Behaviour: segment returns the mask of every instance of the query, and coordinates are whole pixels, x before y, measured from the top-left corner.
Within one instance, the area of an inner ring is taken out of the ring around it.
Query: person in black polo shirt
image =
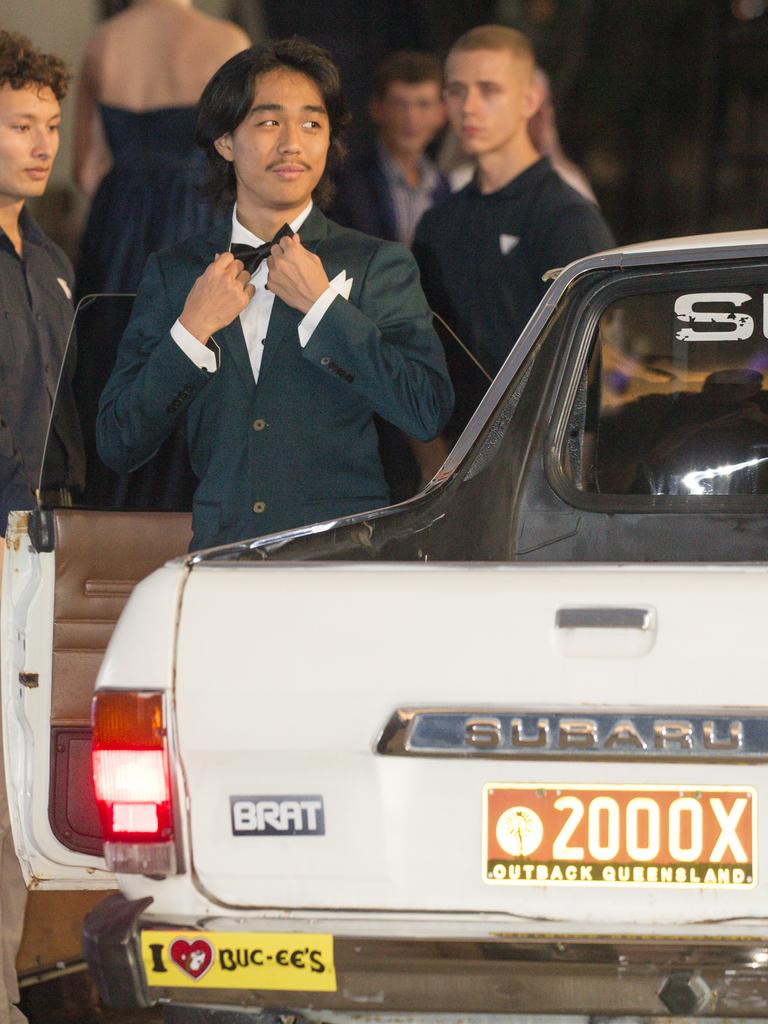
[[[0,30],[0,326],[0,535],[4,534],[9,510],[31,508],[41,469],[47,427],[72,318],[73,268],[64,253],[43,233],[25,207],[26,200],[44,193],[59,144],[60,101],[65,95],[70,73],[58,58],[38,52],[26,38]],[[68,463],[70,440],[56,437],[52,442],[63,468]]]
[[[62,61],[39,52],[23,37],[0,30],[0,539],[5,532],[9,510],[31,508],[41,464],[47,426],[71,319],[72,268],[64,253],[45,236],[24,207],[27,199],[43,194],[59,144],[60,101],[65,94],[69,75]],[[14,962],[23,926],[26,890],[13,846],[2,763],[0,755],[0,1024],[19,1024],[26,1019],[15,1004],[19,998]],[[0,570],[4,546],[0,542]]]
[[[450,124],[465,153],[475,161],[475,178],[463,189],[426,213],[418,225],[413,248],[421,270],[423,287],[432,308],[445,319],[487,372],[487,377],[451,342],[445,342],[456,395],[456,411],[449,427],[449,440],[454,440],[468,420],[548,286],[541,277],[548,270],[613,245],[612,235],[598,208],[566,184],[545,157],[541,157],[531,142],[527,127],[540,102],[534,77],[535,58],[527,37],[510,28],[488,24],[469,30],[452,46],[446,61],[445,96]]]

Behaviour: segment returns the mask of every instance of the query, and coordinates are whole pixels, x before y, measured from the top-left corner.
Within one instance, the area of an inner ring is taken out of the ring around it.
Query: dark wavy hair
[[[202,187],[202,192],[220,206],[230,205],[236,197],[236,179],[233,165],[217,152],[214,142],[223,135],[233,132],[243,121],[251,108],[256,83],[264,75],[275,70],[289,70],[303,74],[317,85],[328,113],[330,125],[330,146],[325,170],[312,196],[321,207],[329,203],[333,193],[331,174],[346,153],[343,138],[349,123],[349,116],[341,87],[340,72],[327,51],[299,37],[273,41],[247,49],[237,54],[220,67],[205,87],[198,106],[195,140],[206,156],[206,177]]]
[[[35,48],[29,39],[22,35],[0,30],[0,85],[10,85],[12,89],[17,90],[36,85],[40,88],[49,87],[58,101],[66,95],[71,75],[64,61],[53,55],[43,53]]]
[[[399,50],[388,54],[376,68],[373,81],[373,96],[380,100],[384,99],[389,86],[394,82],[420,85],[426,82],[434,81],[438,86],[442,86],[443,76],[441,63],[434,54],[420,51]]]

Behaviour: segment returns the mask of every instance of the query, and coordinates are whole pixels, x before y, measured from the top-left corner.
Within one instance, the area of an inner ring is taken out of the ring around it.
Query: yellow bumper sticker
[[[301,991],[336,991],[337,986],[334,962],[333,936],[321,934],[144,930],[141,934],[142,957],[148,986]]]

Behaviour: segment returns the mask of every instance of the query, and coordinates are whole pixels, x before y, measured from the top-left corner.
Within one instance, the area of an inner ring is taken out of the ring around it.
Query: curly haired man
[[[47,426],[72,316],[73,269],[64,253],[44,234],[25,208],[26,200],[44,193],[59,146],[60,102],[66,92],[70,74],[61,59],[37,51],[25,37],[0,30],[0,325],[0,536],[4,534],[9,510],[31,508],[41,468]],[[10,827],[4,775],[0,759],[0,1024],[19,1024],[26,1020],[16,1005],[19,993],[15,972],[15,959],[23,925],[26,891],[15,852]],[[53,442],[66,450],[66,442],[55,438]]]
[[[59,58],[41,53],[25,38],[0,30],[0,307],[3,329],[0,339],[0,534],[4,534],[9,510],[31,508],[41,469],[47,426],[72,317],[73,268],[64,253],[43,233],[26,208],[26,200],[44,194],[59,145],[60,101],[66,93],[70,73]],[[67,439],[53,438],[66,455]]]

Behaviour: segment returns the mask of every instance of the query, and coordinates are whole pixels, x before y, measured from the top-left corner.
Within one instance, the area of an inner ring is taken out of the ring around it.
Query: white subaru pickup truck
[[[30,886],[116,889],[86,919],[83,948],[104,1000],[113,1007],[165,1006],[170,1020],[244,1020],[264,1012],[316,1021],[477,1021],[515,1013],[768,1016],[768,668],[763,662],[768,582],[768,231],[641,244],[585,258],[559,273],[441,471],[423,492],[399,506],[188,555],[189,519],[180,490],[181,439],[127,481],[114,479],[98,464],[93,444],[93,407],[130,299],[96,298],[79,311],[74,389],[80,411],[85,472],[67,474],[58,458],[43,470],[38,510],[13,515],[7,538],[2,613],[2,707],[5,761],[16,846]],[[146,497],[167,487],[158,509]]]

